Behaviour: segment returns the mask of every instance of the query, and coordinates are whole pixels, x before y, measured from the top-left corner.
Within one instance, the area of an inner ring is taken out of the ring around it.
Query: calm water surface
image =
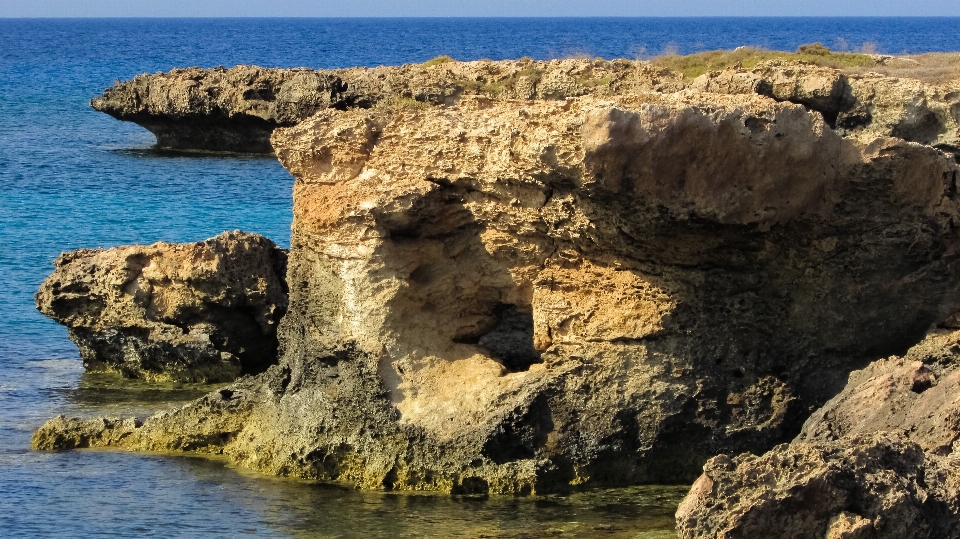
[[[535,57],[541,59],[578,55],[633,58],[668,50],[687,52],[750,45],[791,50],[806,42],[875,44],[880,52],[960,51],[960,19],[426,19],[0,20],[0,475],[0,537],[543,537],[672,537],[672,514],[685,489],[677,487],[641,487],[536,499],[493,498],[486,501],[376,493],[269,478],[234,470],[222,462],[190,458],[103,452],[34,453],[28,450],[30,433],[52,415],[148,415],[195,398],[210,388],[168,385],[159,387],[101,376],[86,376],[64,329],[35,312],[32,296],[58,254],[68,249],[159,241],[198,241],[232,228],[262,233],[282,245],[288,244],[292,179],[273,158],[168,156],[150,152],[153,136],[135,125],[121,123],[89,109],[87,101],[118,79],[180,66],[252,65],[321,68],[420,62],[444,53],[460,59]]]

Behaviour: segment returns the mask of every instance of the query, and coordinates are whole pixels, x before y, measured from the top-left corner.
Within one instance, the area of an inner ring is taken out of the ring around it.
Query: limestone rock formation
[[[902,433],[928,453],[944,456],[953,454],[959,449],[960,437],[960,331],[944,329],[934,331],[902,357],[896,356],[874,362],[864,369],[851,373],[847,387],[808,419],[796,441],[801,442],[832,441],[878,431],[886,431]]]
[[[960,536],[960,446],[960,391],[960,330],[937,328],[904,355],[879,360],[850,375],[847,386],[806,421],[800,435],[790,445],[781,445],[760,458],[746,453],[732,460],[724,454],[711,460],[677,512],[677,520],[681,538],[723,538],[752,537],[766,534],[790,538],[935,538]]]
[[[746,453],[732,459],[725,454],[712,458],[677,511],[678,539],[748,539],[766,537],[789,539],[942,539],[960,536],[960,471],[956,460],[929,454],[902,435],[883,432],[859,435],[841,441],[784,444],[759,457]]]
[[[136,122],[155,134],[159,148],[191,150],[270,152],[269,136],[275,128],[292,126],[323,109],[367,108],[400,102],[415,102],[425,105],[454,105],[464,96],[481,95],[494,99],[560,99],[586,95],[611,96],[640,92],[671,92],[687,87],[711,93],[756,94],[798,104],[822,113],[828,124],[850,134],[859,133],[872,137],[896,137],[933,146],[955,153],[960,152],[960,84],[956,82],[934,85],[914,80],[885,77],[875,73],[856,74],[800,62],[767,61],[751,69],[733,68],[684,81],[682,75],[645,62],[567,59],[545,62],[525,59],[513,61],[483,61],[326,70],[294,69],[268,69],[251,66],[207,69],[191,68],[137,77],[114,85],[90,103],[95,108],[122,120]]]
[[[811,109],[821,112],[830,124],[845,133],[874,137],[894,137],[935,147],[960,155],[960,81],[933,86],[916,80],[887,77],[874,73],[848,75],[834,69],[807,64],[769,60],[752,69],[734,68],[718,72],[710,72],[692,81],[691,86],[702,91],[730,94],[744,94],[755,93],[779,100],[802,104]]]
[[[133,245],[108,249],[85,249],[64,253],[53,263],[56,269],[36,294],[37,309],[68,328],[70,338],[76,343],[87,370],[116,371],[126,376],[157,380],[205,382],[233,381],[241,373],[260,373],[277,360],[277,326],[288,305],[285,280],[286,252],[261,235],[236,232],[227,232],[206,241],[186,244],[158,243],[148,246]]]
[[[49,449],[82,445],[214,452],[268,473],[349,482],[367,488],[529,493],[650,481],[693,481],[708,458],[722,452],[763,451],[796,435],[805,416],[840,391],[850,371],[911,346],[937,321],[957,310],[958,168],[952,158],[933,148],[893,138],[841,138],[816,111],[757,95],[723,95],[688,91],[534,101],[463,98],[454,106],[328,110],[272,136],[277,155],[294,176],[294,224],[289,265],[290,307],[279,328],[283,355],[278,366],[170,414],[147,419],[143,424],[54,421],[37,431],[35,447]]]
[[[277,127],[294,125],[323,109],[369,108],[377,105],[408,101],[428,104],[455,104],[462,95],[480,94],[499,99],[557,99],[594,93],[609,94],[629,89],[662,89],[677,84],[677,75],[645,65],[625,60],[569,60],[542,62],[524,59],[516,61],[445,62],[430,66],[416,64],[328,70],[262,68],[254,66],[206,69],[195,68],[175,69],[167,73],[142,74],[129,81],[119,82],[91,102],[92,107],[121,120],[135,122],[156,134],[158,148],[171,149],[270,153],[270,133]]]

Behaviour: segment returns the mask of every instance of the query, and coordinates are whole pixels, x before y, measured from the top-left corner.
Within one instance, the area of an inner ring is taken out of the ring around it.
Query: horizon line
[[[544,15],[504,16],[490,15],[424,16],[353,16],[349,15],[327,16],[281,16],[259,15],[209,16],[101,16],[96,15],[64,17],[60,16],[0,16],[0,20],[81,20],[150,19],[154,20],[165,19],[175,20],[180,19],[213,20],[258,19],[292,19],[296,20],[315,19],[390,20],[419,19],[761,19],[765,18],[774,19],[960,19],[960,14],[956,15],[653,15],[631,16],[597,15],[570,15],[550,16]]]

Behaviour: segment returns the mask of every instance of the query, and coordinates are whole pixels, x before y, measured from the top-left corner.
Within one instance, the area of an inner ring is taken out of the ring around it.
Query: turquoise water
[[[370,493],[266,478],[239,472],[215,461],[133,454],[92,452],[36,453],[28,451],[30,433],[51,415],[146,415],[199,396],[207,388],[146,385],[83,375],[77,352],[61,327],[34,311],[32,295],[61,251],[78,248],[164,241],[197,241],[234,228],[258,232],[285,246],[289,238],[291,178],[273,158],[172,156],[151,152],[152,135],[135,125],[118,122],[87,107],[89,99],[120,78],[186,65],[238,65],[333,67],[421,62],[443,53],[460,59],[533,57],[542,59],[583,54],[607,57],[634,57],[676,47],[681,53],[751,44],[788,50],[807,42],[876,43],[880,52],[960,51],[960,19],[530,19],[312,20],[308,19],[160,20],[0,20],[0,472],[0,536],[7,537],[301,537],[485,536],[492,537],[670,537],[673,510],[684,489],[649,487],[582,494],[566,498],[461,500],[445,497]]]

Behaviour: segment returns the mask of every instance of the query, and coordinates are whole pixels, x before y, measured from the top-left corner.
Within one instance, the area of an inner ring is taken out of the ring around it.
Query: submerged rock
[[[806,421],[800,435],[790,444],[781,445],[760,457],[744,454],[732,459],[724,455],[711,459],[678,511],[677,520],[680,538],[747,538],[766,534],[787,538],[943,538],[960,536],[960,463],[957,443],[960,438],[960,330],[936,329],[904,355],[877,361],[850,375],[847,386]]]
[[[757,95],[725,95],[680,91],[533,102],[464,98],[452,107],[395,106],[370,110],[326,111],[272,136],[277,155],[294,176],[294,221],[289,267],[290,307],[281,324],[282,359],[266,373],[139,425],[103,426],[103,435],[83,438],[92,446],[221,452],[240,464],[281,475],[348,482],[365,488],[442,490],[457,493],[539,493],[591,486],[694,480],[706,459],[721,452],[764,451],[795,436],[805,416],[840,391],[850,371],[915,344],[931,324],[957,310],[958,169],[952,158],[930,147],[891,138],[841,138],[816,111]],[[36,447],[58,449],[78,426],[61,419],[37,431]]]
[[[126,376],[156,380],[203,382],[233,381],[242,373],[260,373],[277,360],[277,324],[288,306],[285,280],[286,252],[261,235],[233,231],[198,243],[178,244],[160,242],[149,246],[127,246],[108,249],[85,249],[64,253],[54,263],[56,269],[36,294],[37,309],[67,327],[71,339],[77,345],[87,370],[116,371]]]

